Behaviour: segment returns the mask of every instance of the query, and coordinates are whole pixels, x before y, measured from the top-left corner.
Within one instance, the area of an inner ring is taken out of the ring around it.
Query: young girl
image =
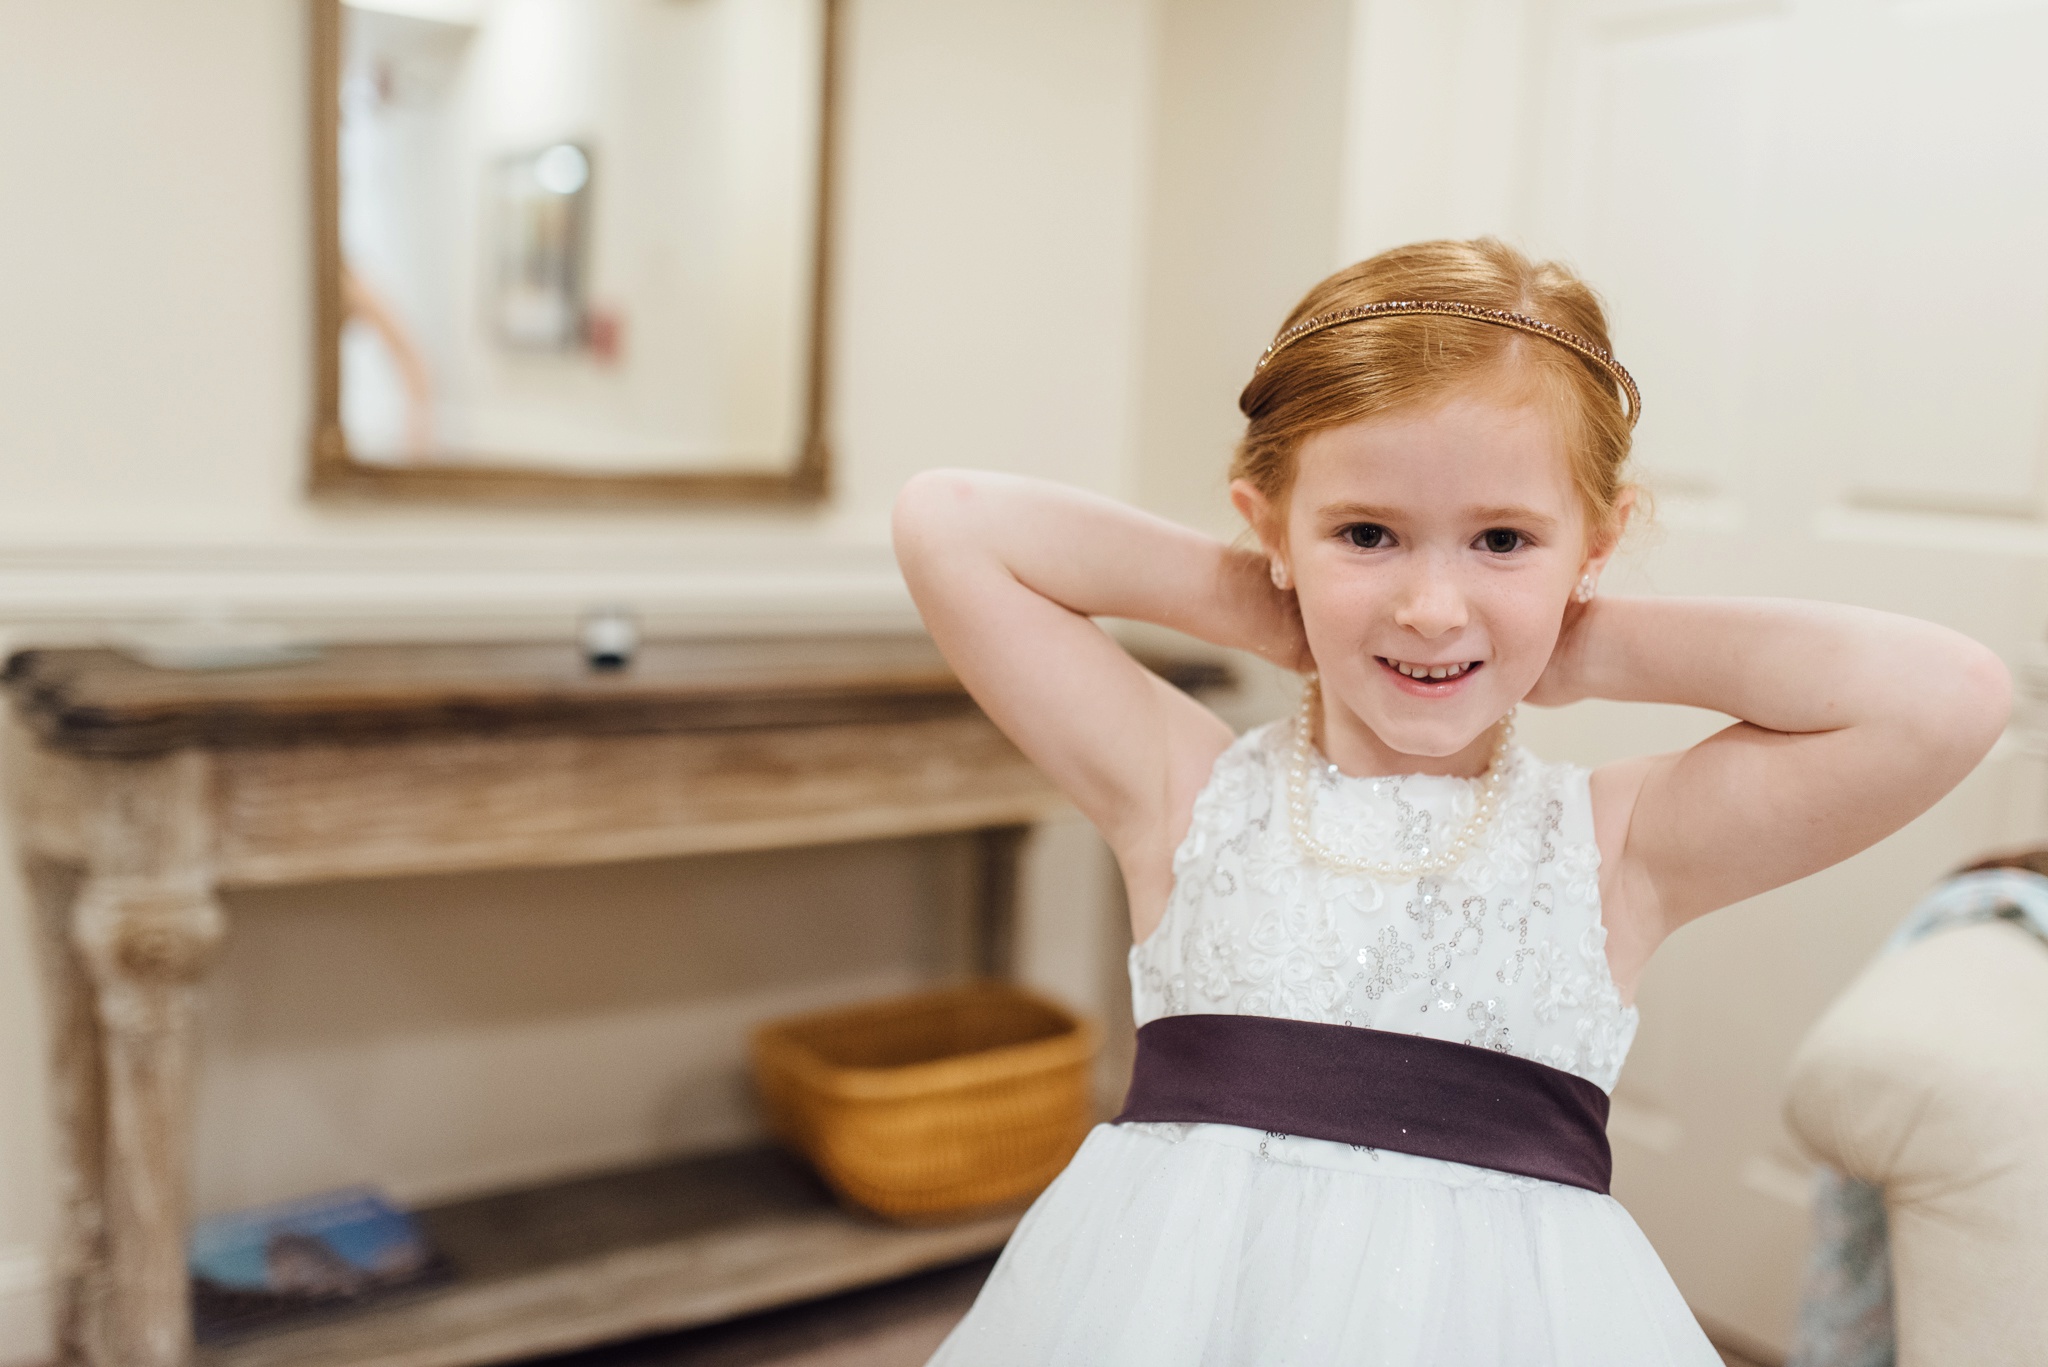
[[[1623,471],[1639,401],[1591,290],[1565,270],[1483,239],[1405,246],[1331,276],[1299,303],[1245,387],[1231,495],[1259,546],[1238,550],[1112,502],[1030,479],[942,470],[913,479],[897,503],[897,553],[926,623],[978,702],[1098,827],[1117,855],[1128,891],[1139,1058],[1125,1115],[1098,1128],[1026,1216],[972,1310],[932,1361],[952,1365],[1408,1364],[1717,1365],[1657,1256],[1607,1188],[1606,1102],[1636,1028],[1635,988],[1656,946],[1688,920],[1830,866],[1897,829],[1955,785],[1986,753],[2008,713],[2009,679],[1990,651],[1940,626],[1858,609],[1793,601],[1614,598],[1595,593],[1635,499]],[[1213,713],[1144,670],[1089,620],[1096,615],[1157,622],[1307,674],[1299,715],[1235,737]],[[1584,769],[1537,759],[1511,742],[1514,707],[1586,698],[1689,704],[1740,719],[1690,750]]]

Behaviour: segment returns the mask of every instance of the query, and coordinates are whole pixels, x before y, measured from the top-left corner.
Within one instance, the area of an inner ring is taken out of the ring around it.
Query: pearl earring
[[[1275,588],[1284,591],[1291,587],[1291,582],[1286,568],[1282,561],[1276,557],[1270,563],[1270,577]]]
[[[1596,581],[1591,573],[1583,574],[1574,594],[1575,600],[1582,604],[1590,602],[1595,595],[1596,587]]]

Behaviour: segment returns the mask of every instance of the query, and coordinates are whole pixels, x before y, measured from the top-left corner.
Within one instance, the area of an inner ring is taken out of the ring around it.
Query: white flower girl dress
[[[1604,1191],[1411,1153],[1224,1123],[1125,1123],[1098,1125],[1065,1171],[1028,1211],[971,1311],[932,1358],[932,1367],[1420,1367],[1718,1367],[1719,1361],[1648,1242],[1623,1207]],[[1175,885],[1160,927],[1129,956],[1138,1024],[1184,1015],[1271,1017],[1427,1037],[1545,1064],[1611,1091],[1638,1023],[1608,972],[1587,772],[1505,749],[1496,808],[1454,869],[1401,881],[1334,869],[1307,856],[1289,821],[1290,726],[1281,722],[1245,734],[1217,760],[1174,861]],[[1394,860],[1432,849],[1431,832],[1465,828],[1482,800],[1477,781],[1447,777],[1350,778],[1315,756],[1306,773],[1310,833]]]

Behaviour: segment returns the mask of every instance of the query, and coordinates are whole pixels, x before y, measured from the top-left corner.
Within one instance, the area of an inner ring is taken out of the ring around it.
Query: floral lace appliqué
[[[1131,972],[1137,1020],[1194,1012],[1247,1013],[1404,1031],[1516,1054],[1565,1069],[1611,1089],[1635,1032],[1636,1012],[1622,1003],[1607,966],[1598,890],[1599,862],[1584,771],[1510,752],[1511,771],[1492,826],[1456,870],[1403,884],[1328,870],[1301,857],[1283,820],[1286,730],[1280,725],[1249,732],[1219,758],[1174,861],[1175,886],[1160,928],[1131,953]],[[1325,766],[1314,777],[1316,829],[1352,848],[1381,849],[1397,860],[1433,831],[1455,827],[1472,808],[1473,784],[1449,777],[1347,778]]]

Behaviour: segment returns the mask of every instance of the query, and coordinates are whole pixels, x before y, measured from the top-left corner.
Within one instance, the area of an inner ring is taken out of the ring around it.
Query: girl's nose
[[[1462,628],[1467,621],[1466,603],[1453,575],[1436,566],[1422,566],[1409,581],[1394,614],[1396,623],[1426,638],[1434,638]]]

